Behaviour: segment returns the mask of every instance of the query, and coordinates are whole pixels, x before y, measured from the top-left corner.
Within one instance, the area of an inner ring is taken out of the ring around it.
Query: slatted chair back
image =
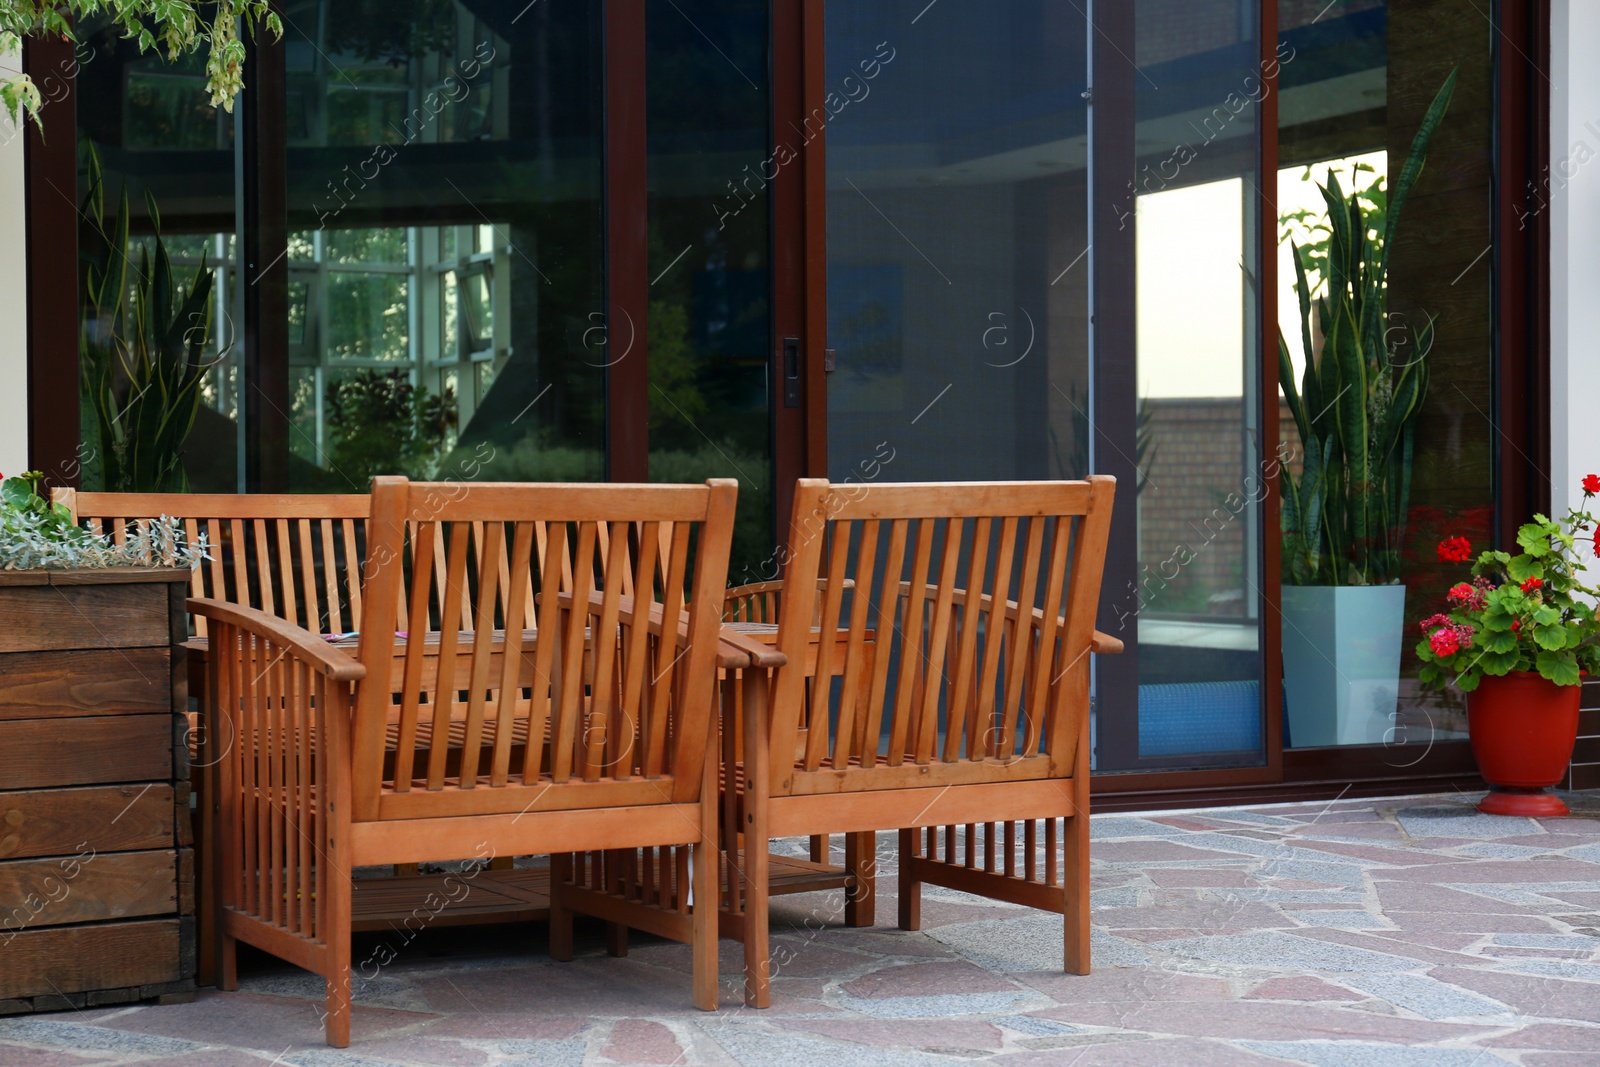
[[[771,795],[1003,781],[1071,775],[1087,736],[1089,659],[1115,481],[1094,476],[1085,482],[880,485],[856,496],[839,493],[824,481],[802,480],[797,487],[789,565],[783,580],[777,646],[788,662],[775,673],[771,697]]]
[[[323,635],[360,630],[364,604],[360,578],[369,497],[365,494],[159,494],[83,492],[56,488],[52,498],[66,505],[81,525],[123,544],[129,529],[160,515],[180,519],[190,541],[204,534],[211,558],[200,563],[191,575],[190,595],[253,607]],[[196,636],[207,637],[207,619],[195,617]]]
[[[130,528],[161,515],[181,520],[188,539],[204,535],[212,558],[199,564],[191,577],[190,595],[253,607],[325,636],[360,631],[364,604],[361,579],[366,546],[365,526],[371,503],[367,494],[156,494],[81,492],[68,488],[54,489],[52,499],[67,506],[79,524],[123,544]],[[438,629],[443,612],[444,552],[442,542],[432,554],[439,568],[429,618],[432,629]],[[505,618],[509,591],[507,564],[503,557],[494,606],[497,619]],[[430,488],[436,499],[459,497],[470,489],[470,483],[444,483]],[[477,599],[469,596],[458,621],[462,629],[473,630]],[[610,544],[610,524],[597,523],[596,536],[603,553]],[[534,523],[535,543],[542,559],[546,541],[545,523]],[[207,619],[195,617],[196,637],[207,637]],[[480,568],[475,564],[466,578],[476,589]],[[476,524],[472,543],[482,546],[482,524]],[[571,582],[570,558],[563,565],[563,579]],[[632,594],[632,571],[624,575],[627,594]],[[525,608],[533,591],[522,590]]]
[[[368,674],[356,697],[353,811],[359,820],[690,801],[698,798],[709,735],[723,592],[730,550],[736,483],[719,479],[702,486],[625,486],[474,484],[466,493],[442,495],[436,486],[380,477],[374,481],[365,582],[367,607],[359,654]],[[392,770],[385,770],[386,732],[397,719]],[[459,744],[433,744],[449,730]]]

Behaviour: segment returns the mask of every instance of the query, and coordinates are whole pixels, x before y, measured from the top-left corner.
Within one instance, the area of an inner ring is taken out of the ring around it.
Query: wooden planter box
[[[74,571],[0,572],[0,1014],[121,1003],[156,998],[166,1001],[192,998],[195,978],[193,853],[190,828],[185,661],[187,572],[171,569],[116,568]]]

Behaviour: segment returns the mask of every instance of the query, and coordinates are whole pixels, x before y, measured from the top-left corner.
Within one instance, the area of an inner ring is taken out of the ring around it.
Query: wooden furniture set
[[[379,478],[370,497],[166,497],[67,496],[81,516],[120,521],[175,511],[212,542],[215,559],[194,573],[195,651],[206,658],[206,882],[217,907],[219,982],[232,987],[234,943],[242,939],[328,978],[328,1043],[348,1043],[352,867],[468,859],[549,854],[551,954],[569,959],[575,913],[607,920],[615,953],[632,927],[693,944],[695,1004],[716,1005],[716,936],[744,942],[747,1003],[765,1007],[771,995],[766,901],[773,893],[845,888],[848,924],[873,923],[875,830],[900,832],[900,926],[918,927],[920,884],[933,883],[1063,913],[1065,969],[1088,973],[1088,656],[1122,647],[1093,630],[1114,482],[881,485],[850,500],[819,479],[799,482],[783,580],[725,591],[736,486],[726,481],[697,486],[431,485]],[[812,862],[770,856],[770,840],[811,834]],[[825,836],[845,834],[846,868],[827,867]]]

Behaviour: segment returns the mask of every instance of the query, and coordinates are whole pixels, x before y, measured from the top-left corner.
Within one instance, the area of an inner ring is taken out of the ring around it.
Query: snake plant
[[[103,488],[111,491],[154,492],[188,490],[182,452],[201,403],[204,377],[212,364],[203,357],[210,331],[214,271],[202,261],[189,279],[177,279],[160,233],[160,216],[153,196],[145,194],[154,235],[153,247],[139,247],[137,262],[131,258],[127,189],[122,190],[115,219],[106,220],[102,174],[97,156],[91,151],[80,247],[81,292],[80,353],[85,444],[92,460],[85,463],[86,476],[98,471]]]
[[[1372,585],[1398,582],[1414,459],[1413,425],[1427,393],[1434,318],[1416,328],[1390,322],[1386,273],[1402,207],[1424,166],[1428,146],[1449,105],[1457,77],[1452,70],[1428,108],[1390,192],[1382,220],[1364,211],[1355,190],[1347,195],[1333,173],[1320,189],[1327,206],[1328,250],[1324,291],[1314,297],[1307,275],[1308,251],[1292,243],[1302,342],[1307,358],[1302,382],[1297,390],[1287,341],[1279,330],[1280,383],[1305,452],[1301,474],[1284,469],[1282,518],[1284,582],[1297,585]],[[1313,350],[1313,311],[1321,338],[1320,348]],[[1389,341],[1399,333],[1405,343]]]

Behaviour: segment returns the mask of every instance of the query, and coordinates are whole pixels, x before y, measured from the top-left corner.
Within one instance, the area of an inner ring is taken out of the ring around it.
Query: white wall
[[[1600,4],[1592,0],[1554,0],[1552,5],[1550,90],[1551,96],[1549,189],[1538,188],[1550,214],[1551,250],[1551,504],[1558,515],[1579,498],[1578,482],[1585,473],[1600,473],[1600,66],[1592,56],[1600,37]]]
[[[25,250],[26,244],[26,222],[23,171],[23,138],[8,117],[0,117],[0,472],[9,475],[21,472],[27,466],[27,338]],[[20,68],[18,55],[0,55],[0,77],[9,76]]]

